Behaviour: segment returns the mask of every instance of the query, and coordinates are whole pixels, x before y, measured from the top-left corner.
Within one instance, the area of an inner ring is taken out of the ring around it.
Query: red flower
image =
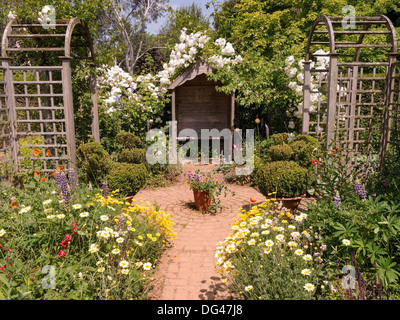
[[[60,165],[57,170],[61,172],[63,171],[63,167],[64,166]]]
[[[12,202],[11,205],[11,207],[15,208],[19,205],[15,202]]]
[[[40,172],[36,170],[34,173],[35,178],[36,177],[40,175]]]
[[[50,156],[51,155],[51,151],[49,150],[46,151],[46,156]]]
[[[44,177],[43,177],[39,180],[44,181],[47,179]]]
[[[34,281],[34,278],[33,277],[29,279],[30,281]]]
[[[4,271],[4,270],[6,267],[6,265],[2,265],[4,266],[0,267],[0,270],[3,271]]]
[[[67,255],[67,253],[61,250],[60,249],[59,253],[58,253],[61,258]]]
[[[63,240],[60,244],[62,245],[60,246],[67,247],[68,247],[69,242],[68,244],[68,242]]]
[[[55,176],[55,172],[54,171],[50,174],[53,176]]]
[[[40,152],[38,149],[34,149],[32,153],[33,153],[34,156],[39,156]]]
[[[64,241],[69,242],[71,242],[72,241],[72,237],[68,234],[67,234],[64,239]]]
[[[314,165],[319,165],[319,161],[315,159],[312,161],[313,166]]]
[[[251,199],[250,197],[250,201],[253,203],[257,202],[256,201],[256,198],[252,197]]]

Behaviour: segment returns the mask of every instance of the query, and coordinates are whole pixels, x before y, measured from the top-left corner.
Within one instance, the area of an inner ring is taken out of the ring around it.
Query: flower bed
[[[316,292],[318,281],[317,274],[320,268],[320,260],[326,247],[322,245],[317,245],[318,234],[311,229],[303,228],[303,222],[308,216],[304,214],[293,215],[273,199],[269,199],[263,203],[239,214],[238,218],[232,226],[233,233],[217,244],[216,258],[218,256],[217,271],[230,278],[230,289],[234,292],[239,294],[241,299],[281,300],[288,299],[311,299]]]
[[[41,180],[40,175],[34,177],[23,189],[3,187],[0,196],[0,262],[0,299],[144,299],[151,288],[152,273],[162,251],[168,240],[174,238],[175,234],[171,228],[173,224],[168,215],[141,199],[133,201],[132,205],[125,201],[117,198],[118,192],[113,192],[109,196],[106,187],[102,196],[98,190],[89,191],[85,188],[73,187],[73,176],[57,172],[57,184],[54,179]]]

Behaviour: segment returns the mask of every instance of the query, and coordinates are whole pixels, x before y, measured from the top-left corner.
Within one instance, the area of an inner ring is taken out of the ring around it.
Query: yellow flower
[[[143,238],[140,234],[138,237],[138,239],[143,240]]]

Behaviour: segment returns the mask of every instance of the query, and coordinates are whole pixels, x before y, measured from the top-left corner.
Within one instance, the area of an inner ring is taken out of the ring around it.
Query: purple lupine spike
[[[68,171],[68,175],[70,186],[72,190],[76,190],[77,185],[77,181],[76,172],[74,168],[70,168]]]
[[[336,209],[339,209],[341,204],[341,198],[338,192],[337,192],[333,199]]]
[[[106,198],[108,197],[109,188],[108,187],[108,183],[109,182],[105,181],[102,183],[103,197]]]
[[[64,173],[60,173],[59,179],[60,187],[61,192],[64,200],[64,203],[67,205],[69,203],[70,199],[70,190],[68,184],[66,175]]]

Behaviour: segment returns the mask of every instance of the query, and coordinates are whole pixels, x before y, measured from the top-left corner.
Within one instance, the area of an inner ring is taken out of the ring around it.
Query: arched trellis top
[[[2,43],[1,58],[5,59],[10,57],[10,53],[31,52],[61,52],[60,56],[68,58],[73,58],[71,54],[71,49],[73,49],[71,43],[74,38],[83,39],[87,41],[87,45],[88,53],[87,57],[76,57],[80,59],[89,59],[94,61],[94,53],[92,41],[87,27],[84,21],[78,18],[73,18],[71,19],[57,19],[53,25],[39,24],[28,24],[18,19],[12,19],[7,25],[4,31],[2,39]],[[41,39],[64,39],[63,45],[55,47],[41,47],[37,46]],[[25,41],[22,43],[29,46],[21,47],[18,39],[28,40],[26,39],[37,40],[29,42]],[[75,32],[79,28],[84,32]]]
[[[360,55],[360,49],[365,48],[391,48],[391,53],[397,53],[397,42],[395,29],[389,18],[384,15],[365,17],[346,17],[351,20],[347,20],[343,17],[329,17],[325,15],[320,15],[314,22],[310,31],[306,47],[306,53],[305,60],[310,61],[310,49],[312,45],[320,45],[329,47],[329,54],[340,54],[337,51],[338,48],[355,48],[354,61],[359,61]],[[366,35],[389,35],[390,43],[363,43]],[[337,35],[359,35],[358,40],[353,42],[337,41]],[[319,35],[327,35],[328,37],[327,41],[313,41],[314,37]],[[377,27],[385,28],[387,30],[371,30],[371,27]],[[320,26],[325,26],[327,30],[316,30]],[[348,57],[352,55],[344,55]],[[355,24],[350,25],[351,22]],[[351,18],[355,19],[352,21]]]

